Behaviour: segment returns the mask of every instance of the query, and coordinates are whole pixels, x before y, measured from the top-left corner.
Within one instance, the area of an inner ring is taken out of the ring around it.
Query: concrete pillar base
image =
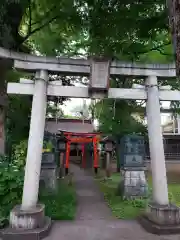
[[[11,239],[16,240],[16,239],[20,240],[22,239],[23,240],[28,238],[29,239],[35,240],[44,238],[44,237],[48,236],[51,226],[51,219],[47,217],[46,218],[44,212],[45,206],[43,205],[39,204],[33,209],[29,210],[25,211],[26,210],[21,210],[21,206],[15,206],[13,210],[11,211],[10,216],[10,220],[9,227],[6,228],[1,231],[1,237],[6,240],[10,240]]]
[[[180,233],[180,208],[176,206],[171,204],[166,206],[163,206],[155,204],[148,204],[148,206],[145,214],[138,219],[138,220],[141,225],[146,231],[151,233],[160,235],[161,234],[165,234],[167,235]]]
[[[123,183],[121,186],[123,187],[122,192],[122,194],[123,198],[128,199],[136,198],[141,197],[146,197],[148,193],[148,187],[146,179],[144,170],[125,170],[123,176]]]

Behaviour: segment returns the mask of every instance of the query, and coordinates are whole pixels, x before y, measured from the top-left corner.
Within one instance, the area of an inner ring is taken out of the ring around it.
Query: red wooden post
[[[66,174],[68,174],[69,165],[69,161],[70,149],[70,145],[71,143],[69,139],[66,144],[66,159],[65,164]]]
[[[59,172],[59,176],[60,178],[63,177],[64,161],[64,152],[61,152],[60,155],[60,159],[59,157],[60,161],[59,169],[60,171]]]
[[[85,144],[82,144],[82,166],[84,169],[86,164],[85,161]]]

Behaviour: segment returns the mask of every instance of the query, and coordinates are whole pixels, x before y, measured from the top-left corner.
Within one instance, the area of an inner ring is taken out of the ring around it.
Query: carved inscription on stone
[[[129,135],[124,137],[123,141],[121,141],[121,156],[123,163],[124,166],[127,167],[138,167],[143,166],[144,158],[144,141],[143,137],[139,136],[131,135],[133,136]]]
[[[30,217],[22,217],[16,216],[16,213],[15,215],[12,211],[10,214],[10,223],[13,228],[31,229],[33,229],[35,225],[35,221],[32,217],[28,216]]]
[[[91,83],[92,87],[99,88],[105,88],[107,87],[107,83],[109,75],[109,63],[103,62],[93,62],[92,64],[91,71],[92,76],[91,74],[91,76],[92,80],[91,78]]]

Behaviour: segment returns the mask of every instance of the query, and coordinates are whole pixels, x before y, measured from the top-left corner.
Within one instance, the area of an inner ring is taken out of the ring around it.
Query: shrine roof
[[[66,135],[70,134],[72,137],[82,136],[87,137],[91,137],[96,135],[100,135],[100,133],[98,132],[85,132],[87,133],[81,132],[73,132],[60,130],[58,131],[61,132]]]
[[[81,123],[84,121],[82,119],[70,118],[60,118],[58,119],[49,117],[45,119],[47,120],[45,121],[60,122],[72,122],[75,123],[73,122]],[[84,122],[87,123],[91,124],[92,123],[91,119],[85,119]]]

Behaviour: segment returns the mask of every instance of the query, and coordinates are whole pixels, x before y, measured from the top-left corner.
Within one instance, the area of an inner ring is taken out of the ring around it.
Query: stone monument
[[[127,135],[122,138],[120,142],[120,147],[121,171],[123,176],[122,185],[122,192],[123,198],[129,199],[133,198],[142,197],[146,197],[148,193],[148,187],[145,176],[145,166],[144,162],[145,152],[144,141],[144,137],[136,135],[132,134],[134,135]]]

